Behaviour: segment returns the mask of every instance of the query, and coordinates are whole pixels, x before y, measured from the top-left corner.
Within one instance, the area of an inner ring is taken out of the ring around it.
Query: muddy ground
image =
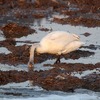
[[[48,0],[36,0],[35,2],[30,0],[31,1],[25,0],[0,0],[0,28],[3,33],[2,35],[7,39],[0,41],[0,47],[5,47],[12,52],[8,54],[0,53],[0,63],[4,64],[15,65],[15,67],[19,64],[27,64],[29,57],[29,50],[30,46],[28,45],[19,46],[15,46],[18,41],[15,40],[15,38],[20,38],[18,37],[26,36],[33,33],[35,34],[36,30],[29,27],[32,23],[34,23],[35,19],[47,18],[48,17],[54,13],[64,14],[66,16],[70,16],[66,18],[53,17],[53,19],[51,22],[59,23],[60,24],[64,24],[79,25],[89,27],[99,27],[100,25],[100,0],[71,0],[60,0],[62,1],[54,0],[56,1],[51,0],[47,1]],[[81,79],[71,75],[72,72],[78,72],[81,74],[82,71],[91,70],[98,68],[100,68],[100,64],[99,62],[95,64],[85,64],[79,63],[73,64],[69,63],[69,64],[65,63],[50,65],[54,67],[53,69],[46,71],[33,71],[29,72],[21,71],[14,71],[16,70],[10,71],[0,71],[0,85],[9,83],[10,82],[21,82],[29,80],[33,80],[33,85],[38,85],[48,90],[50,90],[72,91],[72,92],[77,88],[83,88],[90,89],[96,91],[100,91],[100,74],[98,74],[94,73],[81,78]],[[66,59],[78,59],[81,57],[88,57],[95,54],[95,53],[91,51],[78,50],[73,52],[66,55],[64,55],[60,56]],[[57,57],[56,55],[44,54],[39,55],[35,53],[35,63],[40,63],[48,59],[53,59]],[[87,48],[95,50],[98,48],[93,44],[92,44],[88,46],[84,46],[83,48]],[[49,31],[49,29],[45,28],[40,28],[41,31]],[[82,34],[85,36],[89,36],[91,34],[87,33]],[[27,41],[25,42],[29,42],[31,41]]]

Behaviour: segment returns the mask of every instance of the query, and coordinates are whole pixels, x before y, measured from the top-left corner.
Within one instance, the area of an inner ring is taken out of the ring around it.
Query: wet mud
[[[2,35],[6,38],[4,39],[6,40],[0,41],[0,47],[6,47],[11,53],[8,54],[0,53],[0,63],[5,64],[11,65],[15,65],[15,67],[19,64],[27,64],[29,59],[29,51],[30,47],[29,45],[17,46],[16,47],[17,40],[16,42],[15,38],[19,38],[23,36],[27,36],[28,35],[36,32],[35,29],[32,29],[29,27],[36,19],[47,18],[54,13],[64,14],[62,15],[67,16],[69,16],[67,18],[51,17],[53,18],[52,23],[57,22],[55,23],[63,24],[80,25],[88,27],[99,27],[100,25],[100,0],[70,0],[71,1],[63,0],[48,0],[50,1],[44,0],[38,0],[34,1],[24,0],[0,0],[0,30],[4,32],[3,33]],[[84,88],[100,92],[100,81],[100,74],[93,73],[82,77],[81,78],[71,75],[75,72],[80,74],[81,75],[84,71],[97,69],[100,73],[99,67],[100,69],[100,64],[99,62],[95,64],[88,64],[78,63],[72,64],[71,62],[69,63],[63,63],[59,64],[52,64],[53,69],[52,69],[45,71],[40,70],[39,72],[37,71],[25,72],[27,71],[17,71],[13,70],[9,71],[0,71],[0,85],[3,85],[12,82],[23,82],[28,80],[32,80],[33,81],[33,85],[37,85],[42,87],[47,90],[54,90],[69,91],[73,92],[75,88]],[[65,55],[61,55],[61,58],[70,59],[78,59],[83,57],[87,58],[96,54],[93,50],[100,49],[100,46],[95,46],[94,44],[90,44],[92,45],[82,47],[84,50],[85,48],[89,49],[92,51],[81,50],[81,49]],[[39,55],[35,53],[35,63],[41,63],[49,59],[53,59],[57,58],[57,55],[45,54],[41,54]],[[39,30],[44,31],[52,31],[52,29],[45,28],[40,26]],[[91,34],[87,32],[87,33],[82,34],[88,38]],[[46,64],[44,67],[47,66]],[[31,41],[26,41],[29,42]]]
[[[97,28],[100,24],[100,20],[93,19],[91,18],[92,19],[88,18],[90,19],[84,18],[83,18],[80,16],[81,17],[77,16],[79,17],[75,17],[61,18],[54,18],[53,21],[61,24],[65,24],[78,25],[86,26],[91,27],[95,27],[96,24]]]

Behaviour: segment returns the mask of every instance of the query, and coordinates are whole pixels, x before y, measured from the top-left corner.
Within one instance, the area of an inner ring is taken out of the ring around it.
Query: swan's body
[[[39,53],[47,53],[60,55],[62,54],[66,54],[76,50],[83,45],[83,42],[81,42],[79,36],[75,34],[71,34],[67,32],[61,31],[56,31],[52,32],[45,36],[40,42],[41,43],[36,43],[32,45],[30,52],[30,57],[28,65],[30,67],[32,66],[34,55],[34,50],[37,49],[35,50]]]

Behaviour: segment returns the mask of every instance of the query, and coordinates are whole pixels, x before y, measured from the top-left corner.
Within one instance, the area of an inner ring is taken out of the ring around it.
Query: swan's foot
[[[53,64],[57,64],[60,63],[60,55],[59,55],[55,63]]]

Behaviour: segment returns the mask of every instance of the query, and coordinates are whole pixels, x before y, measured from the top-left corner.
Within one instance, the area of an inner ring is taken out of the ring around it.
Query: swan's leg
[[[58,57],[55,63],[55,64],[60,63],[60,59],[61,55],[58,55]]]

